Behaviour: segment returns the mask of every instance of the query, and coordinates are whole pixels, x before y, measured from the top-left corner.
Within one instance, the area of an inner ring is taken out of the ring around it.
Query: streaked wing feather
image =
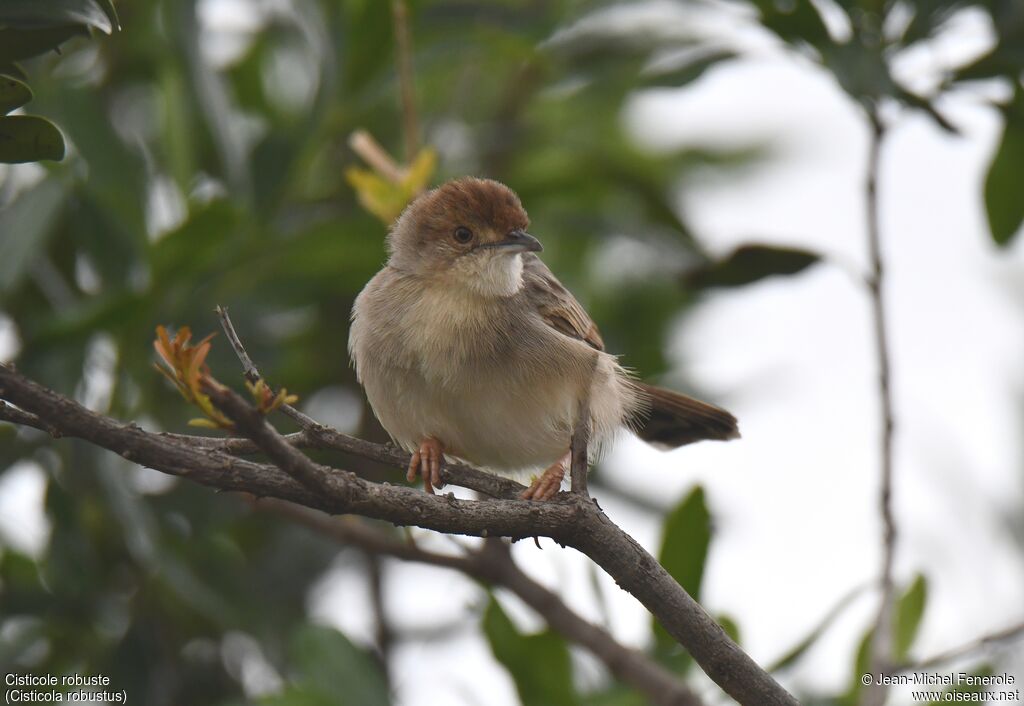
[[[585,342],[597,350],[604,351],[604,343],[596,326],[582,306],[558,280],[546,265],[534,253],[523,254],[524,265],[524,283],[530,298],[545,321],[554,329],[565,335]]]

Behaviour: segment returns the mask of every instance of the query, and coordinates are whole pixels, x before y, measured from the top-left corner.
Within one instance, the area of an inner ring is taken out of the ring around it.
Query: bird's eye
[[[455,229],[453,236],[456,241],[464,244],[469,242],[473,239],[473,234],[471,230],[463,226],[460,226]]]

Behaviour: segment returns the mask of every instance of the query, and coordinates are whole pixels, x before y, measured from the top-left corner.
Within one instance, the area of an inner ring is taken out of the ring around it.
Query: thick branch
[[[263,500],[259,505],[345,544],[357,546],[370,553],[457,570],[474,579],[508,589],[545,619],[548,624],[566,638],[587,649],[600,659],[614,676],[645,694],[653,704],[661,706],[699,706],[702,702],[683,682],[641,652],[622,646],[607,631],[587,621],[571,610],[560,598],[524,573],[511,558],[507,545],[496,539],[488,541],[482,551],[459,556],[428,551],[410,543],[398,541],[354,518],[333,518],[295,505],[274,500]]]
[[[217,451],[194,448],[89,411],[77,403],[27,379],[8,366],[0,365],[0,397],[44,421],[62,435],[81,438],[113,451],[134,462],[218,488],[283,499],[333,514],[351,513],[452,534],[511,537],[546,536],[581,551],[605,569],[623,589],[633,594],[726,692],[741,703],[762,706],[796,704],[796,700],[746,655],[648,552],[609,520],[593,502],[575,494],[560,494],[556,500],[542,503],[518,500],[460,500],[450,496],[430,495],[411,488],[373,484],[350,473],[296,458],[302,455],[261,419],[262,427],[248,424],[248,413],[233,415],[234,409],[223,410],[273,459],[286,469],[254,463]]]

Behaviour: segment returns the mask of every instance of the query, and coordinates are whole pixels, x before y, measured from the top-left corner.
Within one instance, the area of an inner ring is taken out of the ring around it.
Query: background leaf
[[[322,703],[343,706],[388,706],[390,702],[386,683],[382,677],[378,666],[368,654],[351,643],[341,632],[328,627],[305,625],[297,630],[290,647],[290,661],[294,673],[291,680],[314,700],[288,701],[277,703]]]
[[[984,190],[986,210],[993,239],[998,245],[1007,246],[1024,223],[1024,198],[1022,198],[1021,169],[1024,164],[1024,90],[1016,84],[1012,103],[1004,110],[1005,122],[1003,134],[987,174]]]
[[[796,274],[821,260],[819,255],[802,249],[762,245],[744,245],[737,248],[725,257],[688,271],[683,278],[686,286],[697,289],[713,287],[732,287],[746,285],[771,276]]]
[[[40,28],[36,29],[24,29],[4,28],[0,24],[0,65],[6,64],[27,59],[54,50],[72,37],[79,35],[88,35],[88,31],[81,25],[74,24]]]
[[[0,75],[0,115],[3,115],[30,102],[32,98],[32,92],[25,83],[9,76]]]
[[[0,117],[0,162],[19,163],[47,160],[59,161],[63,159],[65,150],[63,136],[57,127],[47,119],[36,116],[17,115]]]
[[[704,570],[711,538],[711,515],[706,505],[703,487],[697,486],[665,518],[661,547],[657,559],[691,596],[699,600]],[[657,650],[660,657],[681,671],[689,668],[693,661],[657,621],[652,621]]]
[[[514,681],[522,703],[534,706],[571,706],[578,703],[572,684],[572,673],[568,650],[565,641],[548,630],[533,635],[523,635],[518,632],[492,595],[483,616],[483,629],[494,655],[508,670]]]
[[[906,660],[910,648],[913,644],[924,613],[928,594],[926,576],[918,574],[907,590],[899,599],[895,608],[895,619],[893,653],[894,658],[898,663]]]
[[[31,188],[12,205],[0,210],[0,294],[7,293],[19,284],[35,258],[43,252],[60,212],[60,208],[65,197],[66,190],[60,182],[53,180],[46,180]]]
[[[78,24],[96,28],[109,35],[114,29],[111,14],[113,10],[109,0],[105,0],[102,5],[94,0],[5,0],[0,6],[0,24],[18,28],[29,29],[62,24]]]

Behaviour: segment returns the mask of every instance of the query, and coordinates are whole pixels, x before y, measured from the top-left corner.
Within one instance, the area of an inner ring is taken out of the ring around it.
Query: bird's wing
[[[524,253],[524,286],[530,301],[548,325],[565,335],[585,342],[598,351],[604,351],[604,344],[597,327],[582,306],[558,280],[546,265],[534,253]]]

